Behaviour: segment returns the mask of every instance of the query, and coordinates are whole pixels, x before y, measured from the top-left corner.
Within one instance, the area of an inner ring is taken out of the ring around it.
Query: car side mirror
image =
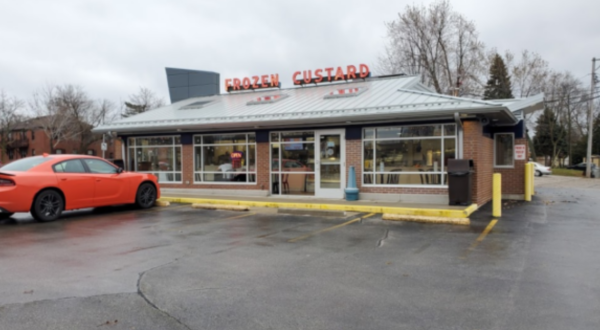
[[[124,170],[123,168],[119,167],[117,169],[117,174],[121,174]]]

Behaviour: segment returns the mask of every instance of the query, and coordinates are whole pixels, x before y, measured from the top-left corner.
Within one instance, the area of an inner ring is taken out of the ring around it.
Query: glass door
[[[317,142],[315,145],[315,196],[326,198],[343,198],[345,185],[345,138],[343,128],[336,130],[329,130],[317,131],[315,138]]]

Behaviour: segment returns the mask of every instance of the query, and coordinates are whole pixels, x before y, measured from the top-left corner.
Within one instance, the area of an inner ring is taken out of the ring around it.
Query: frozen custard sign
[[[295,71],[292,76],[293,85],[316,84],[326,82],[344,81],[356,79],[364,79],[370,76],[370,68],[365,64],[360,64],[357,66],[353,65],[334,67],[321,68],[313,70]],[[225,90],[228,92],[234,91],[251,90],[270,88],[280,88],[281,84],[279,80],[279,74],[266,75],[238,78],[229,78],[225,79]]]

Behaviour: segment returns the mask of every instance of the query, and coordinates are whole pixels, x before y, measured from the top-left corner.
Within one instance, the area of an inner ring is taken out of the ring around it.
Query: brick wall
[[[441,195],[448,194],[447,188],[429,188],[387,187],[383,186],[379,187],[362,187],[362,140],[346,140],[346,175],[349,174],[350,165],[355,167],[357,187],[360,189],[360,192],[369,193],[381,193],[404,194],[437,194]]]
[[[494,173],[500,173],[502,176],[502,195],[524,195],[525,183],[525,168],[526,160],[515,160],[514,164],[514,168],[494,169]],[[527,150],[528,146],[526,138],[519,139],[515,139],[515,145],[521,144],[525,144]],[[526,151],[526,155],[528,154]]]
[[[32,156],[35,150],[35,155],[41,155],[44,153],[51,153],[51,148],[49,139],[42,129],[38,129],[33,132],[30,130],[25,130],[25,135],[28,142],[28,147],[14,149],[14,156],[12,160],[9,159],[8,154],[8,150],[5,150],[3,159],[0,160],[1,163],[7,163],[13,160],[25,158],[21,156],[21,150],[25,151],[26,157]],[[77,140],[67,140],[59,143],[55,149],[56,150],[61,149],[63,153],[70,154],[79,149],[80,142]],[[121,154],[121,142],[117,139],[112,143],[108,143],[108,147],[105,153],[106,158],[110,158],[111,154],[113,159],[122,159]],[[94,155],[98,156],[102,156],[101,145],[101,139],[91,144],[87,149],[94,151]],[[13,135],[20,134],[20,131],[16,132],[13,132]]]
[[[486,203],[492,199],[493,169],[493,139],[483,136],[483,126],[477,121],[467,121],[463,123],[464,130],[463,141],[463,159],[473,159],[474,163],[474,172],[472,186],[472,197],[473,202],[480,206]]]

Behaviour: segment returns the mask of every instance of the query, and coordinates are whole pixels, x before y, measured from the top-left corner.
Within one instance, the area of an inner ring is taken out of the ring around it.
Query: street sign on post
[[[101,149],[102,151],[106,151],[107,149],[107,143],[103,142],[102,144],[101,142]]]

